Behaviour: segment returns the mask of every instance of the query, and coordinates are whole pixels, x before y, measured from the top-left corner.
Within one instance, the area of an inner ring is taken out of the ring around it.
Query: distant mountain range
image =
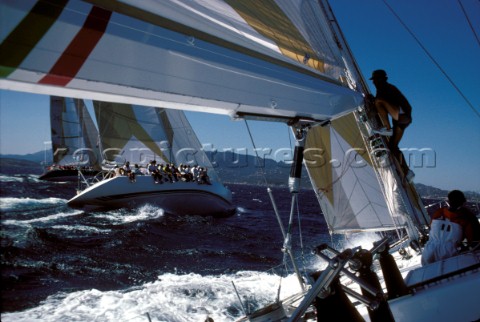
[[[290,165],[267,158],[260,160],[260,166],[255,156],[249,155],[242,155],[231,152],[218,152],[213,155],[209,156],[218,174],[223,182],[228,183],[238,183],[258,185],[263,185],[286,186],[287,184],[290,171]],[[8,174],[25,173],[42,174],[45,162],[45,154],[47,157],[46,164],[52,164],[51,151],[40,151],[35,153],[23,155],[0,155],[0,173]],[[415,186],[420,196],[434,199],[447,197],[448,191],[418,183]],[[310,181],[306,170],[304,169],[301,184],[303,188],[311,188]],[[468,200],[480,200],[480,194],[473,192],[464,192]]]
[[[44,163],[46,161],[47,163],[51,163],[53,159],[52,158],[52,154],[51,150],[47,150],[45,151],[41,151],[34,153],[22,155],[14,154],[8,154],[4,155],[0,154],[0,158],[9,159],[17,159],[30,161],[38,163],[40,165]],[[47,158],[47,160],[44,159]]]

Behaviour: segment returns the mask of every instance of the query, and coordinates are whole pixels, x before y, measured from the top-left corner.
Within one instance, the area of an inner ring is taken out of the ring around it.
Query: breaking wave
[[[12,211],[25,208],[31,209],[34,208],[43,208],[46,206],[48,207],[58,205],[65,205],[68,200],[53,197],[40,199],[36,199],[27,197],[23,198],[7,197],[3,197],[5,198],[0,198],[0,210],[5,211]]]
[[[160,218],[164,215],[164,210],[158,207],[151,205],[147,204],[138,208],[134,210],[121,209],[108,211],[109,212],[101,212],[92,214],[95,218],[104,219],[108,221],[112,224],[123,224],[136,222],[141,221],[145,221],[152,220]]]

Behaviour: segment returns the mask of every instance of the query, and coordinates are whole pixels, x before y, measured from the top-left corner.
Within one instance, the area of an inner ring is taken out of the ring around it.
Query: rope
[[[476,110],[472,103],[470,101],[463,93],[455,83],[446,72],[429,52],[426,48],[415,35],[412,31],[404,22],[394,10],[387,2],[388,1],[384,0],[383,1],[385,5],[392,13],[398,20],[407,31],[414,39],[421,48],[430,59],[436,66],[449,82],[465,101],[474,113],[480,118],[480,112]]]
[[[293,146],[291,138],[291,133],[292,129],[289,127],[287,127],[288,138],[289,138],[290,149],[293,150]]]
[[[289,237],[291,228],[291,220],[290,220],[287,233],[285,233],[281,219],[279,214],[274,200],[272,191],[268,185],[268,182],[266,178],[265,172],[262,167],[261,171],[265,184],[267,187],[267,191],[271,199],[272,204],[284,238],[284,247],[290,247],[286,243]],[[303,291],[304,287],[300,280],[300,276],[296,269],[295,261],[291,252],[287,249],[283,257],[282,265],[288,270],[287,259],[286,261],[287,251],[291,258],[293,267],[299,280],[300,285]],[[257,162],[259,162],[259,157],[256,146],[254,142],[252,134],[248,124],[247,120],[243,119],[245,124],[253,146],[257,158]],[[278,290],[278,295],[280,292],[282,279],[281,278]],[[293,206],[293,200],[292,202],[292,208]]]

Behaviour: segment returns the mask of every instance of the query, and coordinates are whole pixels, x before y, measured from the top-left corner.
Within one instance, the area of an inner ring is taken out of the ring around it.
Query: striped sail
[[[362,103],[362,95],[353,88],[335,37],[324,31],[328,23],[317,1],[290,0],[286,1],[222,1],[218,0],[198,1],[41,1],[30,0],[18,1],[1,0],[0,5],[2,16],[2,29],[0,33],[0,88],[34,92],[114,102],[225,114],[233,116],[267,117],[278,119],[298,117],[324,120],[352,111]]]

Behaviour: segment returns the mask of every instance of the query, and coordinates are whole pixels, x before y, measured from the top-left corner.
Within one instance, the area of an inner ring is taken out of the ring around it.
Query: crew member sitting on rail
[[[436,211],[432,217],[429,239],[424,248],[422,255],[422,265],[445,259],[458,254],[462,247],[462,241],[466,238],[468,247],[473,247],[480,242],[480,224],[475,214],[464,206],[466,199],[463,193],[458,190],[453,190],[448,195],[448,201],[449,207],[444,207]]]
[[[150,174],[153,178],[155,183],[158,184],[158,183],[162,183],[162,176],[159,171],[156,165],[156,161],[154,160],[152,161],[151,161],[148,169]]]
[[[172,169],[171,169],[169,164],[167,163],[163,168],[164,173],[165,171],[166,180],[167,180],[171,183],[173,183],[173,178]]]
[[[198,183],[201,184],[206,184],[211,185],[209,177],[207,173],[207,169],[203,167],[200,167],[199,172],[199,179]]]
[[[135,178],[135,173],[131,170],[130,166],[130,162],[128,161],[127,160],[123,168],[124,172],[125,175],[129,177],[130,182],[132,182],[132,183],[136,181]]]

